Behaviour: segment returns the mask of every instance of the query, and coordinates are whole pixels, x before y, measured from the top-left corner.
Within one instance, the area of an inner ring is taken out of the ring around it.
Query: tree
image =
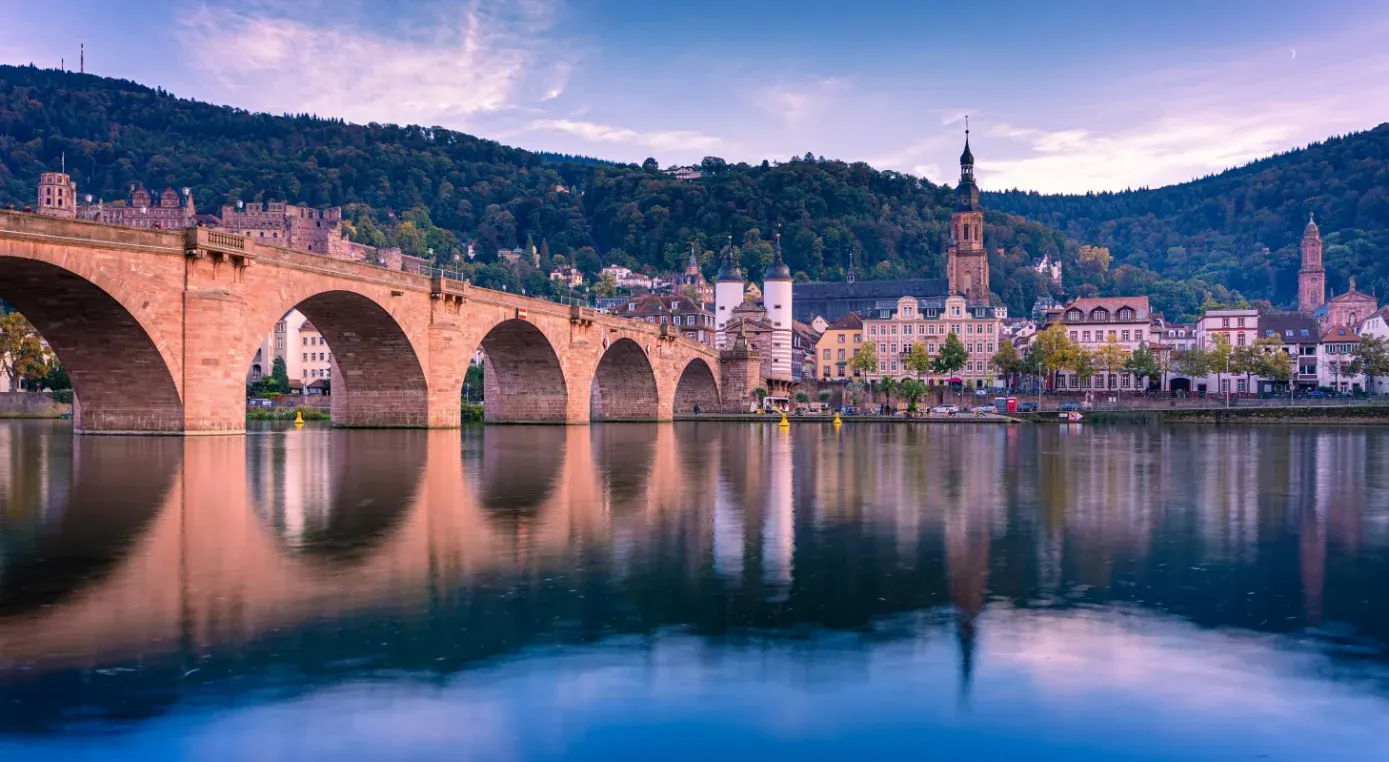
[[[474,400],[480,401],[484,399],[485,387],[484,366],[471,362],[465,374],[464,386],[465,401],[470,402]]]
[[[1215,333],[1213,337],[1212,346],[1206,349],[1209,372],[1217,373],[1217,389],[1220,388],[1220,381],[1224,379],[1224,374],[1231,370],[1232,360],[1232,351],[1228,336],[1222,333]],[[1224,393],[1228,401],[1228,388]]]
[[[1094,365],[1107,376],[1121,371],[1128,354],[1121,345],[1111,339],[1101,346],[1093,353]]]
[[[801,391],[797,391],[795,396],[796,400],[799,404],[804,405],[808,403],[810,398],[808,393],[802,389]]]
[[[1035,365],[1038,373],[1045,378],[1053,378],[1058,371],[1075,365],[1080,349],[1067,335],[1063,326],[1058,323],[1037,334],[1030,351],[1035,358]],[[1039,409],[1044,384],[1039,381],[1038,388]]]
[[[1068,368],[1076,375],[1081,387],[1087,387],[1098,371],[1098,365],[1097,352],[1078,346],[1071,356],[1071,363]]]
[[[1244,375],[1246,380],[1246,392],[1253,391],[1252,377],[1260,372],[1265,364],[1264,359],[1256,341],[1255,345],[1241,345],[1233,347],[1231,351],[1230,369],[1232,373]]]
[[[885,404],[890,405],[894,394],[900,390],[900,385],[898,381],[890,376],[885,376],[879,383],[879,390],[883,393]]]
[[[1260,347],[1258,375],[1280,382],[1288,384],[1289,398],[1292,397],[1294,386],[1291,382],[1296,369],[1296,360],[1290,353],[1283,351],[1281,339],[1271,336],[1257,340],[1256,345]]]
[[[601,278],[595,283],[592,289],[594,296],[601,298],[608,298],[613,296],[617,293],[618,285],[616,279],[610,271],[602,274]]]
[[[865,391],[865,386],[862,382],[854,381],[845,385],[844,392],[850,403],[856,406],[862,401],[862,397]]]
[[[932,372],[934,363],[925,345],[918,342],[910,344],[910,350],[904,362],[907,369],[919,376]]]
[[[876,345],[872,342],[865,342],[858,347],[848,364],[848,369],[856,375],[861,374],[866,375],[876,372],[879,366],[876,349]]]
[[[1023,363],[1015,348],[1010,340],[1002,338],[998,351],[990,358],[990,364],[999,374],[1007,379],[1010,388],[1015,387],[1015,377],[1021,373]]]
[[[1195,379],[1207,377],[1212,371],[1212,361],[1210,353],[1201,347],[1195,347],[1179,352],[1175,359],[1175,368],[1181,373]]]
[[[939,349],[934,365],[935,371],[952,379],[959,370],[963,369],[968,359],[968,354],[956,333],[948,333],[946,339]]]
[[[47,372],[46,355],[38,333],[28,321],[18,312],[11,312],[0,317],[0,373],[7,377],[11,390],[19,390],[21,379],[41,377]]]
[[[822,407],[827,404],[834,394],[829,390],[822,390],[817,393],[817,399]]]
[[[762,410],[764,407],[764,401],[769,395],[768,389],[759,387],[754,390],[754,394],[757,399],[757,404],[758,410]]]
[[[275,381],[283,393],[288,393],[290,389],[290,381],[288,376],[286,363],[284,357],[278,356],[273,360],[271,376]]]
[[[1124,361],[1122,367],[1123,372],[1132,375],[1136,380],[1135,384],[1139,384],[1141,379],[1152,379],[1158,377],[1161,371],[1160,363],[1156,354],[1145,344],[1140,344]]]
[[[906,379],[901,382],[900,387],[900,394],[907,402],[907,411],[913,414],[918,408],[918,401],[926,394],[927,390],[926,386],[923,382],[916,379]]]
[[[1353,355],[1358,372],[1365,375],[1367,391],[1373,395],[1375,388],[1375,379],[1389,374],[1389,340],[1374,335],[1362,335]]]
[[[43,381],[43,386],[52,391],[61,391],[71,389],[71,381],[65,368],[56,358],[52,358],[48,363],[47,371]]]

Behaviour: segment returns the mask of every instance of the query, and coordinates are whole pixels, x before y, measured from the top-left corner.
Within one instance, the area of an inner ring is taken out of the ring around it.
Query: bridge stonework
[[[678,412],[719,409],[719,359],[715,350],[681,336],[678,330],[457,282],[269,246],[215,230],[142,230],[0,211],[0,297],[31,320],[67,368],[74,384],[76,429],[89,433],[236,433],[244,431],[246,376],[258,345],[288,311],[298,309],[319,330],[333,356],[332,417],[336,426],[449,428],[459,425],[463,379],[475,350],[482,349],[485,357],[485,418],[491,422],[586,423],[590,421],[669,420]]]

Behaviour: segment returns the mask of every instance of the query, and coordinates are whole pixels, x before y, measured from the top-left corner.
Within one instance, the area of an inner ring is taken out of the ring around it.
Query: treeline
[[[201,208],[215,212],[224,202],[278,199],[319,207],[343,206],[348,235],[364,243],[392,245],[462,271],[480,285],[539,293],[552,288],[543,271],[560,258],[592,274],[609,262],[652,272],[680,267],[693,246],[707,277],[715,274],[719,252],[731,238],[745,266],[758,273],[771,257],[773,236],[779,228],[787,261],[798,279],[842,280],[852,261],[860,280],[943,275],[952,190],[900,173],[806,155],[786,163],[736,164],[705,158],[702,179],[684,183],[662,173],[652,159],[639,166],[522,150],[443,128],[351,123],[307,115],[275,116],[188,100],[130,82],[55,70],[0,66],[0,203],[32,204],[39,174],[65,164],[83,192],[111,202],[125,198],[130,185],[191,187]],[[1091,197],[989,194],[985,233],[994,291],[1013,314],[1025,314],[1040,295],[1148,292],[1156,309],[1178,317],[1197,313],[1204,303],[1266,298],[1284,302],[1289,291],[1287,248],[1301,227],[1279,220],[1280,236],[1258,236],[1276,261],[1264,268],[1233,234],[1206,237],[1196,219],[1171,222],[1138,209],[1126,194]],[[1345,213],[1335,204],[1326,204],[1327,262],[1339,278],[1348,261],[1369,260],[1382,235],[1383,170],[1367,185],[1368,166],[1359,166],[1352,176],[1367,209],[1353,219],[1367,221],[1358,233],[1337,224]],[[496,251],[533,245],[547,258],[539,269],[496,265]],[[1029,267],[1044,254],[1065,263],[1065,289],[1053,285]],[[1106,217],[1123,213],[1135,221],[1121,224]],[[1181,205],[1175,199],[1162,213],[1173,216]],[[1181,203],[1201,204],[1200,190]],[[1290,198],[1323,187],[1308,184]],[[465,257],[471,241],[477,261]],[[1373,139],[1382,148],[1384,128]]]
[[[1299,243],[1310,214],[1314,214],[1323,235],[1329,287],[1344,292],[1352,275],[1362,290],[1389,291],[1389,127],[1388,122],[1368,131],[1335,138],[1195,181],[1161,188],[1079,195],[1047,195],[1017,191],[984,194],[987,205],[1042,222],[1084,242],[1108,248],[1114,257],[1108,280],[1096,284],[1101,290],[1120,291],[1159,287],[1158,281],[1176,276],[1222,285],[1253,301],[1266,300],[1278,305],[1295,304],[1300,256]]]

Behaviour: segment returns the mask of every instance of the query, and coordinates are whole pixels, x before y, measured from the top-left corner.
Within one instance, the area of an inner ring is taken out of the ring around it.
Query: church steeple
[[[1299,311],[1311,314],[1326,301],[1325,273],[1322,261],[1322,240],[1313,216],[1309,215],[1309,221],[1304,231],[1300,246],[1302,260],[1299,275]]]
[[[979,190],[975,182],[974,167],[975,160],[970,147],[969,136],[968,117],[966,117],[965,139],[965,146],[960,158],[961,170],[960,178],[956,191],[955,211],[980,211]]]

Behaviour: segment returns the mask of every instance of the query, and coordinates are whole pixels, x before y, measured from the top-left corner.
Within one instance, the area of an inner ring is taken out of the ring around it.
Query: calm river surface
[[[462,759],[466,760],[1077,759],[1082,760],[1389,759],[1389,428],[940,426],[763,427],[737,424],[611,425],[584,428],[493,427],[443,432],[261,430],[243,437],[169,438],[79,437],[55,422],[0,422],[0,759]]]

